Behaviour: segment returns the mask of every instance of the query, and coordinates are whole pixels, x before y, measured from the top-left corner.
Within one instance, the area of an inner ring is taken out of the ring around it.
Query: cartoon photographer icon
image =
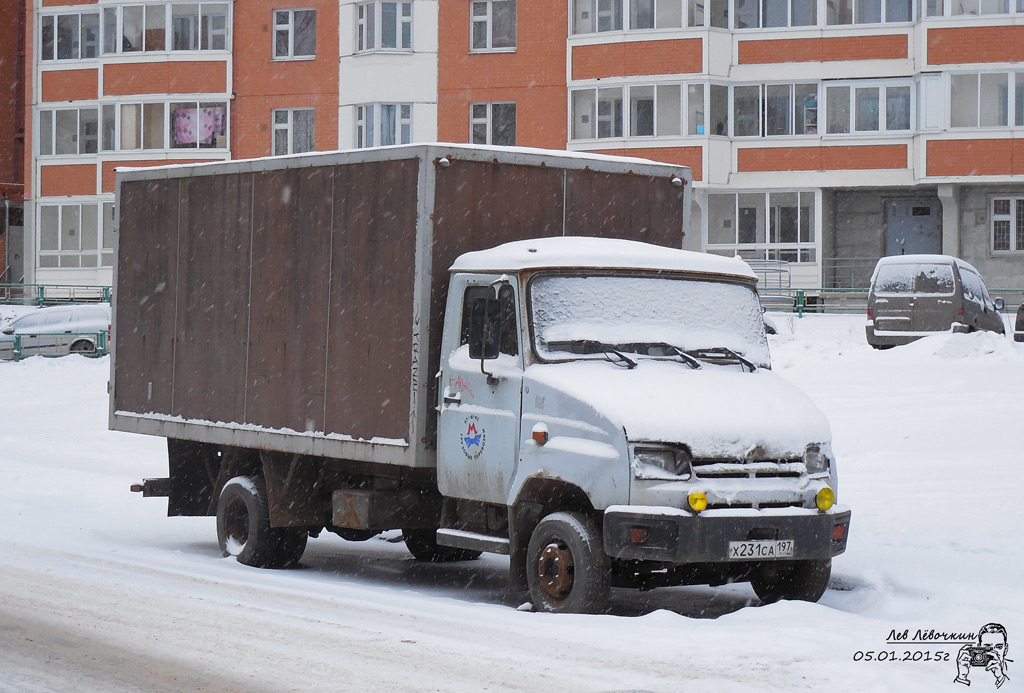
[[[998,689],[1009,678],[1006,673],[1007,663],[1011,661],[1006,658],[1008,646],[1006,629],[1001,624],[989,623],[979,630],[977,644],[969,644],[962,647],[957,657],[957,664],[958,674],[954,682],[970,686],[971,682],[968,678],[972,668],[982,669],[991,673],[995,678],[995,684]]]

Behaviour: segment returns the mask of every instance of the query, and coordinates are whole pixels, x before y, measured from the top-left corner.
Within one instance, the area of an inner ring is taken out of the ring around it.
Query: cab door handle
[[[450,389],[446,388],[443,396],[443,400],[444,404],[452,405],[455,404],[461,404],[462,399],[461,392],[452,392]]]

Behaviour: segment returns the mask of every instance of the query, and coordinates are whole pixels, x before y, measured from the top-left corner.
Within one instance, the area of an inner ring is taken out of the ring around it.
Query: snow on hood
[[[677,361],[657,361],[640,359],[637,368],[629,370],[605,361],[584,361],[556,364],[536,364],[527,369],[525,378],[584,402],[625,430],[628,440],[687,444],[696,458],[784,458],[801,456],[808,444],[831,442],[831,432],[826,418],[803,392],[769,370],[761,369],[751,373],[739,366],[704,365],[699,371]]]

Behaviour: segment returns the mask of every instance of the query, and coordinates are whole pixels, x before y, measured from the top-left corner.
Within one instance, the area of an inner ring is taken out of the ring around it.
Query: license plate
[[[791,540],[753,540],[738,542],[729,542],[728,556],[729,560],[754,560],[776,558],[788,558],[794,555],[795,542]]]

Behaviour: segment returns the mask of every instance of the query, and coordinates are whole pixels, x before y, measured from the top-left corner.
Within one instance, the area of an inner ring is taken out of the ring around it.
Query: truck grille
[[[693,472],[698,478],[707,479],[742,478],[798,478],[806,473],[806,468],[803,460],[730,460],[696,459],[691,462]]]

